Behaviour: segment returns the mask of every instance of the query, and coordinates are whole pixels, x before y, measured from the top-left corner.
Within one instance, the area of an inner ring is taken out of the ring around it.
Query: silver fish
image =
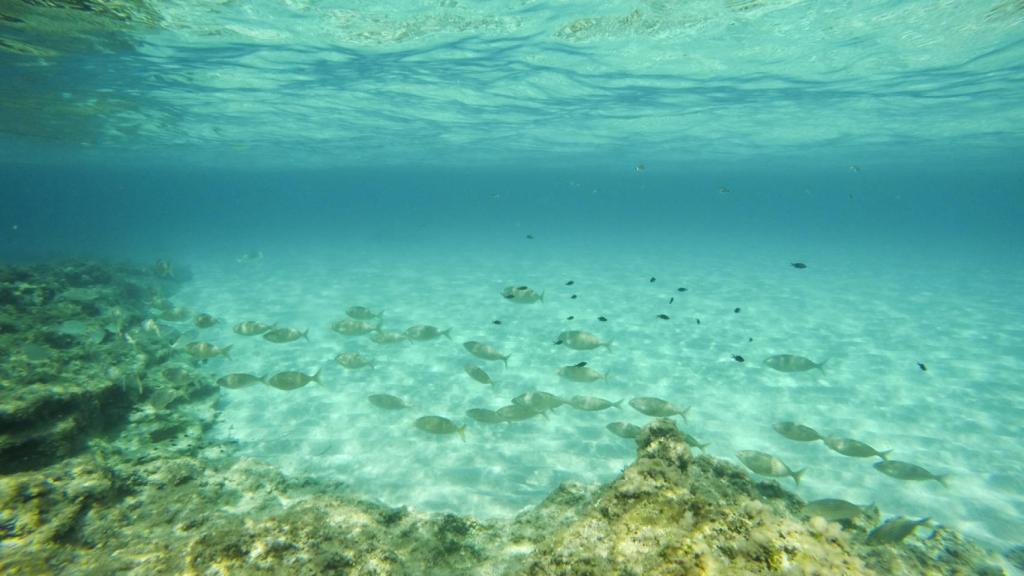
[[[555,342],[555,344],[561,344],[576,350],[589,350],[604,346],[610,351],[612,345],[612,341],[603,341],[594,334],[581,330],[562,331]]]
[[[386,330],[378,330],[370,335],[369,339],[375,343],[383,345],[393,344],[407,341],[408,339],[404,333],[396,331]]]
[[[419,429],[433,434],[444,435],[457,433],[465,443],[465,425],[459,426],[447,418],[439,416],[430,415],[421,417],[416,420],[413,424]]]
[[[509,286],[502,289],[501,294],[503,298],[510,302],[528,304],[538,302],[542,302],[544,297],[543,293],[538,294],[536,291],[526,286]]]
[[[244,321],[237,324],[233,327],[233,331],[237,334],[245,336],[260,335],[274,328],[276,326],[253,321]]]
[[[510,422],[515,421],[520,421],[532,418],[544,414],[530,406],[522,404],[520,405],[512,404],[500,408],[495,412],[506,421]]]
[[[239,389],[259,384],[264,382],[264,378],[245,373],[234,373],[223,376],[217,380],[217,384],[222,387],[230,389]]]
[[[865,514],[869,512],[873,505],[861,506],[839,499],[820,499],[805,504],[802,509],[803,514],[811,517],[818,516],[830,521],[849,520]]]
[[[600,411],[611,407],[620,408],[624,399],[612,402],[602,398],[591,396],[575,395],[568,402],[569,405],[578,410],[587,411]]]
[[[502,360],[506,368],[510,355],[503,355],[494,348],[484,343],[476,341],[468,341],[463,344],[465,349],[475,356],[482,359],[490,361],[495,361]]]
[[[341,352],[335,358],[336,362],[345,368],[354,370],[366,368],[375,368],[375,363],[372,358],[367,358],[358,353],[352,352]]]
[[[476,365],[468,363],[464,365],[464,371],[473,379],[478,382],[485,384],[494,385],[495,383],[483,369]]]
[[[443,336],[451,341],[450,333],[451,329],[441,330],[433,326],[425,325],[417,325],[409,328],[405,331],[405,335],[411,340],[422,341],[427,341],[436,339]]]
[[[587,383],[599,380],[603,380],[607,381],[608,377],[608,373],[602,373],[586,366],[587,362],[581,362],[575,365],[563,366],[557,370],[557,374],[561,377],[570,381]]]
[[[927,517],[917,520],[912,520],[901,516],[891,518],[881,525],[870,531],[865,540],[865,544],[869,546],[892,544],[898,543],[905,539],[908,535],[912,534],[917,527],[927,523],[931,520]]]
[[[681,433],[686,444],[692,448],[697,448],[703,453],[705,452],[705,448],[711,444],[709,443],[702,443],[694,437],[686,432],[681,430],[680,433]]]
[[[401,398],[388,394],[374,394],[367,397],[370,403],[379,408],[389,410],[397,410],[407,408],[408,404]]]
[[[553,394],[542,391],[535,391],[522,394],[512,400],[512,405],[523,405],[528,406],[539,412],[546,412],[567,403],[565,400]]]
[[[380,329],[381,323],[379,322],[375,325],[363,321],[348,318],[334,322],[331,326],[332,330],[340,334],[348,336],[354,336],[368,334]]]
[[[888,460],[887,455],[893,450],[878,451],[866,443],[851,439],[845,438],[828,437],[823,439],[823,443],[831,449],[836,452],[847,456],[863,458],[876,456],[884,460]]]
[[[278,343],[286,343],[295,341],[301,338],[308,340],[308,330],[302,331],[292,328],[275,328],[264,333],[262,337],[269,342]]]
[[[496,411],[487,409],[475,408],[466,411],[466,415],[478,422],[492,424],[506,422],[507,420]]]
[[[643,431],[642,428],[633,424],[624,422],[612,422],[605,427],[614,434],[623,438],[632,439],[639,438]]]
[[[686,414],[690,408],[680,409],[669,402],[660,398],[650,397],[638,397],[630,400],[629,405],[638,411],[646,415],[656,417],[670,417],[676,415],[683,417],[684,422],[687,421]]]
[[[791,440],[803,442],[816,441],[822,439],[819,433],[810,427],[790,421],[784,421],[773,424],[773,429],[781,435]]]
[[[266,381],[267,384],[275,388],[288,391],[300,388],[311,382],[321,383],[320,376],[322,370],[318,370],[313,376],[309,376],[301,372],[293,371],[287,371],[275,374]]]
[[[885,474],[892,477],[903,480],[920,481],[935,480],[945,487],[947,486],[946,479],[948,475],[936,475],[922,467],[911,463],[892,460],[882,460],[873,465],[876,469]]]
[[[741,450],[736,453],[738,459],[749,469],[759,475],[771,477],[791,477],[797,485],[805,469],[794,472],[780,459],[772,455],[763,452],[750,450]]]
[[[816,369],[824,371],[823,367],[827,361],[818,364],[805,357],[787,354],[769,356],[764,361],[765,365],[775,370],[783,372],[801,372]]]
[[[209,359],[218,356],[223,356],[230,359],[230,353],[231,345],[222,348],[207,342],[192,342],[187,345],[185,349],[188,354],[200,359]]]
[[[353,306],[346,309],[346,314],[350,317],[359,320],[370,320],[374,318],[381,318],[383,315],[383,311],[378,313],[374,313],[368,308],[361,306]]]

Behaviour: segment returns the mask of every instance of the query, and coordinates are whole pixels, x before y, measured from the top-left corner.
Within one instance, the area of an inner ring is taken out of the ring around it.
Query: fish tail
[[[890,454],[893,450],[894,449],[889,449],[877,453],[877,457],[878,455],[882,460],[887,461],[888,459],[888,454]]]
[[[609,379],[610,373],[610,369],[603,374],[602,379],[607,383]]]
[[[800,479],[806,470],[806,468],[805,468],[798,471],[792,473],[792,478],[798,487],[800,483]]]
[[[456,431],[460,437],[463,442],[465,442],[465,433],[466,425],[462,425],[462,426],[457,428]]]
[[[451,335],[450,337],[451,328],[450,328],[440,332],[440,334],[450,340],[452,340]]]
[[[621,405],[625,399],[626,398],[623,398],[611,404],[613,407],[621,409]]]
[[[702,454],[706,452],[705,448],[711,444],[709,441],[708,443],[698,444],[696,446],[701,452]]]
[[[229,345],[221,349],[221,355],[222,355],[226,358],[230,359],[231,358],[230,354],[230,350],[233,346],[234,345]]]
[[[688,424],[687,415],[687,414],[692,407],[693,406],[689,406],[681,411],[679,414],[682,418],[685,421],[683,422]]]
[[[382,311],[378,317],[378,321],[376,326],[373,331],[380,331],[382,327],[383,323],[383,313]]]
[[[503,362],[505,367],[507,368],[508,359],[510,358],[511,354],[510,354],[502,357]]]
[[[815,369],[816,368],[823,374],[825,374],[824,366],[829,360],[830,359],[825,359],[825,360],[815,365]]]
[[[308,335],[309,329],[307,328],[302,334],[303,338],[308,342],[309,340]]]
[[[949,474],[944,474],[940,475],[933,475],[933,479],[940,483],[944,488],[948,488],[948,478]]]
[[[542,292],[539,296],[539,299],[543,304],[544,300],[544,294],[545,294],[542,290]]]
[[[609,341],[603,343],[603,344],[608,350],[610,352],[612,351],[612,347],[613,341],[609,340]]]
[[[315,382],[319,384],[322,384],[321,380],[321,376],[322,368],[321,366],[311,378],[311,381]]]

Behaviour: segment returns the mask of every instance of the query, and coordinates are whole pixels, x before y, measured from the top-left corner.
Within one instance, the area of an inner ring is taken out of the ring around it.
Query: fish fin
[[[502,357],[502,358],[505,368],[507,368],[508,359],[510,358],[511,354],[510,354]]]
[[[221,349],[221,355],[222,355],[226,358],[231,359],[230,353],[230,349],[234,346],[233,345],[229,345]]]
[[[607,383],[609,379],[610,373],[610,369],[603,374],[603,380]]]
[[[322,368],[321,366],[311,378],[311,381],[315,382],[319,384],[322,384],[321,380],[320,376],[321,377]]]
[[[544,296],[545,292],[542,291],[542,292],[539,297],[539,299],[543,304],[544,300]]]
[[[688,424],[687,414],[692,407],[693,406],[688,406],[680,412],[679,413],[679,414],[682,418],[685,421],[683,422]]]
[[[696,446],[701,452],[703,455],[706,451],[705,448],[711,444],[709,441],[708,443],[698,444]]]
[[[944,488],[948,488],[948,478],[949,474],[943,474],[939,475],[933,475],[933,479],[939,482]]]
[[[806,470],[806,468],[805,468],[798,471],[792,473],[792,478],[798,487],[800,483],[800,479]]]
[[[445,330],[440,332],[440,334],[450,340],[452,340],[451,335],[450,337],[451,328]]]
[[[624,402],[625,398],[623,398],[611,404],[611,405],[616,408],[621,409],[621,404]]]
[[[307,328],[302,334],[303,338],[308,342],[309,340],[308,335],[309,329]]]
[[[540,414],[546,421],[550,420],[549,416],[547,415],[547,411],[541,411]]]
[[[894,449],[889,449],[879,452],[877,452],[877,456],[879,456],[883,461],[887,461],[888,459],[888,454],[890,454],[893,450]]]
[[[825,374],[824,366],[829,360],[830,359],[825,359],[825,360],[821,362],[816,364],[815,367],[816,368],[823,374]]]
[[[612,350],[612,346],[613,342],[614,341],[610,340],[602,343],[608,350],[610,353]]]
[[[463,442],[465,442],[465,433],[466,425],[457,428],[456,431],[460,437]]]

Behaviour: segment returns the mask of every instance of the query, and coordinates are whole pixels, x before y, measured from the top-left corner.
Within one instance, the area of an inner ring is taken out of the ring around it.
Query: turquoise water
[[[487,427],[463,416],[469,407],[497,408],[528,389],[619,398],[656,395],[692,407],[687,429],[720,458],[748,448],[770,452],[806,471],[797,494],[877,503],[887,515],[928,516],[1000,548],[1021,544],[1024,525],[1024,450],[1021,446],[1024,246],[1024,6],[1016,2],[638,2],[386,2],[256,2],[209,5],[181,1],[154,3],[4,3],[0,10],[0,259],[14,263],[86,258],[170,261],[192,277],[174,301],[223,319],[202,338],[236,347],[232,359],[210,361],[210,374],[323,369],[323,384],[285,393],[271,388],[224,390],[221,422],[211,434],[288,472],[339,478],[372,499],[487,517],[504,517],[537,502],[562,480],[605,481],[632,460],[633,448],[604,429],[611,420],[647,421],[632,408],[590,414],[561,407],[547,419]],[[949,477],[948,487],[889,479],[863,461],[781,438],[770,425],[794,419],[826,433],[856,438]],[[385,310],[389,330],[425,323],[452,329],[452,340],[382,346],[329,331],[353,304]],[[486,340],[511,356],[508,367],[488,365],[499,384],[491,390],[465,377],[465,340]],[[248,319],[310,329],[309,342],[275,345],[234,335],[229,326]],[[421,414],[443,414],[467,425],[466,442],[428,437],[410,425]],[[614,351],[575,352],[550,343],[571,326],[615,341]],[[829,360],[823,373],[780,374],[760,363],[778,352]],[[584,360],[611,377],[584,385],[558,379],[555,369]],[[545,291],[545,303],[518,306],[501,299],[500,289],[523,284]],[[359,351],[380,361],[373,371],[349,373],[332,360],[340,351]],[[405,413],[381,413],[364,399],[374,391],[401,395],[413,406]],[[237,261],[252,250],[264,254],[258,262]]]

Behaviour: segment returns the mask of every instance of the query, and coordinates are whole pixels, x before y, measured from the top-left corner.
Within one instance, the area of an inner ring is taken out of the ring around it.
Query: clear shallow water
[[[202,337],[235,347],[232,361],[211,361],[209,373],[324,368],[324,384],[286,393],[266,388],[224,392],[222,423],[214,433],[292,473],[331,476],[392,504],[502,517],[540,500],[558,481],[606,481],[632,459],[633,450],[603,428],[612,419],[644,422],[633,409],[592,414],[561,408],[549,419],[488,428],[471,422],[466,440],[429,438],[410,425],[415,416],[432,412],[459,418],[470,407],[497,407],[530,388],[617,398],[656,394],[693,407],[689,429],[723,459],[740,449],[766,450],[807,471],[798,494],[878,503],[884,514],[928,515],[998,546],[1020,545],[1024,515],[1020,436],[1022,323],[1024,176],[1019,166],[1024,132],[1024,13],[1017,2],[874,2],[820,6],[797,2],[520,4],[397,1],[369,10],[350,3],[259,2],[204,7],[185,2],[94,4],[92,12],[8,2],[0,12],[0,153],[0,257],[6,262],[52,261],[72,257],[170,261],[194,278],[174,300],[224,318]],[[782,418],[865,441],[950,477],[950,485],[901,483],[821,446],[793,444],[770,430]],[[383,347],[331,333],[327,326],[353,304],[384,308],[389,329],[424,323],[451,328],[454,340]],[[486,340],[513,357],[493,391],[463,375],[468,339]],[[246,318],[310,328],[310,342],[276,345],[233,335],[229,325]],[[614,352],[575,353],[549,344],[569,324],[615,340]],[[780,374],[759,365],[765,355],[786,352],[828,360],[825,374]],[[558,380],[556,367],[585,360],[612,374],[609,382],[581,385]],[[498,297],[499,288],[520,283],[546,290],[545,304],[517,308]],[[373,372],[348,373],[331,360],[342,349],[374,354],[381,363]],[[415,405],[407,414],[380,413],[364,400],[372,392],[398,393]],[[263,262],[241,266],[238,255],[262,249]]]

